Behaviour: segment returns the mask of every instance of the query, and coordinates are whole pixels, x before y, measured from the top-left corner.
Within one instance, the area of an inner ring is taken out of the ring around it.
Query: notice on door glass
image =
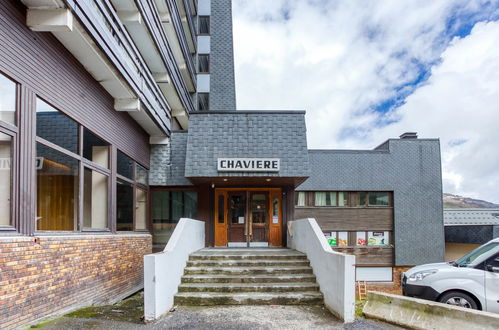
[[[238,223],[240,224],[244,224],[244,217],[238,217]]]
[[[272,223],[274,224],[278,224],[279,223],[279,219],[278,216],[273,216],[272,219]]]

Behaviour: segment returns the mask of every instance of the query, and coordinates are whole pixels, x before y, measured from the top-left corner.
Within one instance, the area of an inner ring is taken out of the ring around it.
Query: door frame
[[[227,247],[229,242],[228,220],[228,198],[229,192],[236,191],[245,191],[248,197],[250,192],[257,192],[259,191],[268,193],[268,217],[267,222],[268,226],[267,235],[268,246],[273,247],[282,247],[282,235],[283,213],[283,207],[282,188],[268,188],[264,187],[258,188],[253,187],[249,188],[241,187],[236,187],[232,188],[215,188],[214,203],[214,247]],[[274,202],[278,203],[277,210],[274,210]],[[249,221],[245,218],[245,222]]]

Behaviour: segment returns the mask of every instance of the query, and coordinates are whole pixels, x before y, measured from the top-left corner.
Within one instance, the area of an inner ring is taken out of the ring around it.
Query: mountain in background
[[[444,192],[443,197],[444,208],[499,208],[499,204],[496,204],[489,202],[481,200],[445,193]]]

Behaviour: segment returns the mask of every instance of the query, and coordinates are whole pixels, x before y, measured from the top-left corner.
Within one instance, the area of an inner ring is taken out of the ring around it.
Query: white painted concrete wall
[[[211,37],[209,36],[198,36],[197,39],[198,54],[210,54],[211,44]]]
[[[355,318],[355,256],[339,253],[332,250],[315,219],[307,218],[308,219],[295,220],[288,223],[288,247],[298,250],[306,254],[309,259],[321,291],[323,293],[325,306],[334,314],[346,322],[353,322]]]
[[[208,74],[198,74],[197,77],[197,92],[203,93],[204,92],[210,92],[210,75]]]
[[[181,218],[163,252],[146,255],[144,257],[144,298],[145,318],[147,322],[158,318],[173,307],[173,299],[178,290],[185,267],[190,254],[205,247],[205,223],[201,221],[185,218]]]

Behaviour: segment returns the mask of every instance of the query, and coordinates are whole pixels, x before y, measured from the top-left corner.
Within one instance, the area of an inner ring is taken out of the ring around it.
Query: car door
[[[489,312],[499,313],[499,254],[497,254],[487,260],[485,266],[485,287],[486,305],[483,309]]]

